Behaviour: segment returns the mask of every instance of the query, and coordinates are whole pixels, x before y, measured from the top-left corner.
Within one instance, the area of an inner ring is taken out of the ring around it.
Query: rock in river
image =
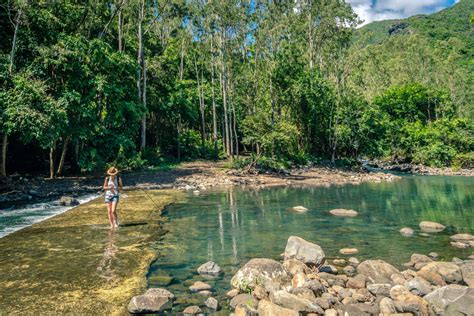
[[[335,216],[348,217],[354,217],[358,215],[358,212],[354,210],[348,209],[334,209],[329,212],[329,213]]]
[[[419,225],[420,229],[425,232],[432,233],[440,232],[444,230],[446,227],[443,225],[439,223],[427,221],[422,221]]]
[[[325,259],[325,255],[323,249],[318,245],[307,241],[299,237],[295,236],[290,236],[287,242],[284,254],[284,260],[294,259],[298,260],[304,263],[309,266],[319,266],[323,263]]]
[[[73,206],[78,205],[80,204],[78,200],[73,197],[67,196],[62,196],[59,201],[59,204],[63,206]]]
[[[196,315],[202,313],[202,310],[197,306],[190,306],[186,308],[185,309],[183,312],[184,315]]]
[[[175,298],[174,294],[164,289],[158,288],[151,288],[146,291],[143,295],[134,296],[129,303],[128,307],[128,311],[133,314],[142,313],[158,313],[171,308],[173,304],[173,301]]]
[[[339,250],[339,253],[345,255],[349,255],[356,254],[358,253],[358,249],[356,248],[343,248]]]
[[[216,263],[212,261],[208,261],[199,267],[197,270],[199,274],[212,275],[216,276],[219,275],[222,271],[222,270]]]
[[[431,304],[438,315],[472,315],[474,310],[474,288],[458,285],[449,285],[438,289],[423,298]]]
[[[400,234],[406,237],[412,237],[414,233],[414,230],[410,228],[406,227],[403,228],[399,230]]]
[[[212,289],[212,288],[210,285],[200,281],[196,281],[196,282],[188,288],[193,292],[208,291]]]
[[[210,297],[205,301],[205,305],[209,308],[213,310],[217,310],[219,306],[219,304],[218,300],[212,297]]]
[[[308,210],[308,208],[301,206],[296,206],[292,208],[293,211],[300,212],[300,213],[307,212]]]
[[[452,241],[461,242],[465,242],[474,241],[474,236],[470,234],[466,234],[465,233],[461,234],[457,234],[452,236],[450,236],[450,238]]]
[[[255,258],[246,263],[243,267],[238,270],[231,280],[231,285],[235,288],[245,291],[249,289],[253,290],[257,284],[263,284],[269,281],[278,283],[284,285],[289,284],[290,280],[289,274],[282,264],[272,259],[260,258]]]

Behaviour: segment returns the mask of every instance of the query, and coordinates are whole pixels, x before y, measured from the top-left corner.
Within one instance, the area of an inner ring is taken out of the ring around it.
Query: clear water
[[[7,209],[0,209],[0,238],[23,228],[51,217],[63,213],[73,207],[69,206],[61,206],[58,200],[56,201],[41,203],[36,203],[31,205]],[[79,204],[85,203],[97,197],[97,194],[92,194],[78,198]]]
[[[198,294],[191,294],[187,289],[194,281],[201,280],[210,283],[215,289],[214,296],[224,303],[224,294],[230,287],[229,282],[234,273],[251,258],[262,257],[280,259],[289,236],[296,235],[320,245],[328,258],[344,257],[337,252],[343,247],[354,247],[359,249],[358,259],[378,258],[385,260],[401,268],[401,264],[408,261],[412,253],[428,253],[434,251],[440,254],[443,259],[450,260],[454,256],[466,258],[472,251],[454,248],[449,245],[449,236],[455,233],[474,233],[474,178],[464,177],[417,176],[404,176],[401,180],[390,183],[369,183],[354,185],[303,188],[287,187],[260,189],[231,188],[221,191],[205,191],[198,195],[189,194],[183,201],[167,207],[164,214],[166,233],[157,246],[159,258],[151,267],[148,278],[150,287],[162,286],[176,294],[178,305],[173,312],[181,311],[185,306],[203,304],[205,298]],[[213,260],[224,269],[224,274],[216,279],[205,279],[197,274],[196,269],[207,260]],[[418,226],[421,220],[435,221],[448,226],[444,232],[430,235],[422,235]],[[352,218],[343,218],[330,215],[328,211],[335,208],[346,208],[358,210],[359,216]],[[403,226],[415,229],[415,236],[409,238],[401,236],[399,231]],[[288,209],[299,204],[310,209],[307,213],[296,213]],[[174,280],[168,285],[170,277]]]

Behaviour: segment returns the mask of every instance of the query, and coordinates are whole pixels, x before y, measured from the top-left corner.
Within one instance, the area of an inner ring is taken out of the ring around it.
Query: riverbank
[[[359,184],[365,182],[393,181],[399,177],[388,173],[355,171],[319,166],[289,170],[284,173],[267,173],[250,174],[237,170],[229,168],[227,161],[197,161],[184,163],[171,170],[149,170],[130,172],[124,172],[123,179],[126,189],[202,189],[213,187],[242,185],[258,187],[290,185],[315,186],[328,185]],[[40,177],[32,178],[23,178],[19,177],[4,183],[0,192],[0,209],[7,209],[11,207],[58,199],[62,196],[78,197],[88,194],[101,192],[103,177],[66,177],[49,180]]]
[[[127,191],[128,198],[122,198],[119,210],[121,227],[114,231],[110,231],[103,200],[99,198],[79,206],[67,212],[26,228],[0,239],[0,311],[7,314],[124,314],[129,299],[146,288],[146,273],[156,254],[153,248],[163,234],[160,213],[165,206],[179,199],[180,193],[172,190],[150,190],[147,197],[143,191]]]

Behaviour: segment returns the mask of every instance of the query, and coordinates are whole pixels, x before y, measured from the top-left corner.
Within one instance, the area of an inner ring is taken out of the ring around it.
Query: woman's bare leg
[[[114,220],[114,224],[116,228],[117,227],[119,226],[118,223],[118,218],[117,211],[118,201],[116,201],[112,203],[112,208]]]
[[[112,203],[107,203],[108,216],[109,220],[109,221],[111,228],[114,228],[115,226],[115,221],[113,211]]]

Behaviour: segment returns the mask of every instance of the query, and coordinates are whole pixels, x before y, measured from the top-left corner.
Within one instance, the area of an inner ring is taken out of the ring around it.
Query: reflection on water
[[[225,273],[221,278],[206,281],[216,288],[218,297],[229,288],[229,280],[239,267],[252,257],[268,257],[279,259],[289,236],[296,235],[321,245],[329,258],[339,257],[338,249],[346,247],[355,247],[359,249],[358,259],[380,258],[399,266],[408,261],[412,253],[428,253],[434,250],[449,261],[454,255],[463,258],[470,254],[469,250],[456,249],[449,246],[449,236],[458,232],[473,233],[474,217],[474,179],[465,177],[445,177],[407,176],[393,183],[369,183],[358,185],[304,188],[283,187],[259,190],[230,188],[225,191],[202,192],[199,196],[189,195],[184,201],[168,206],[165,215],[168,219],[165,227],[168,232],[160,243],[158,250],[159,259],[151,267],[150,276],[170,276],[176,281],[166,287],[180,297],[186,297],[187,303],[203,303],[203,298],[196,294],[189,294],[187,289],[194,281],[203,279],[196,272],[197,267],[208,260],[215,260],[223,269]],[[420,235],[418,225],[421,220],[437,221],[447,226],[445,232],[426,236]],[[358,210],[359,216],[352,218],[341,218],[330,215],[328,211],[334,208],[348,208]],[[413,238],[402,237],[398,231],[403,227],[411,227],[417,232]],[[302,205],[310,209],[307,213],[298,213],[287,210],[295,205]],[[150,279],[150,286],[159,286]]]
[[[113,284],[119,281],[119,279],[117,275],[113,264],[116,258],[116,255],[119,249],[116,245],[117,239],[117,232],[114,230],[109,230],[107,237],[105,241],[105,245],[103,255],[101,259],[97,268],[97,273],[99,277],[104,279],[109,283]]]

